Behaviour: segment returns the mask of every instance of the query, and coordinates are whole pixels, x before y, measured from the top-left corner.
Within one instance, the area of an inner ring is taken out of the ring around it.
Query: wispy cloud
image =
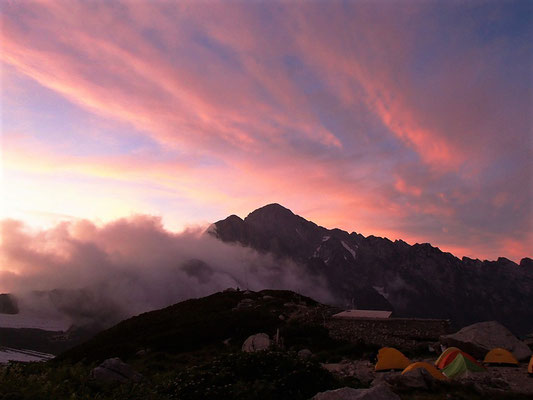
[[[176,202],[186,202],[189,221],[246,212],[267,202],[277,201],[322,224],[413,241],[426,241],[468,256],[493,258],[502,255],[518,260],[532,241],[531,89],[530,24],[522,17],[532,10],[526,2],[421,3],[369,2],[196,2],[122,2],[29,1],[5,3],[2,7],[2,60],[8,81],[4,111],[4,165],[12,197],[28,192],[13,177],[22,172],[35,181],[33,209],[39,210],[39,193],[46,193],[48,180],[70,171],[64,185],[71,193],[88,176],[95,188],[120,180],[139,207],[147,206],[172,219]],[[88,139],[81,129],[65,128],[62,119],[74,127],[84,113],[102,121],[111,121],[108,135],[122,138],[116,141]],[[42,109],[60,116],[66,106],[50,102],[53,95],[71,103],[76,110],[41,126]],[[34,97],[23,90],[28,84],[22,77],[38,82]],[[86,191],[69,201],[86,202]],[[208,211],[203,213],[189,205],[196,202]],[[5,118],[16,110],[18,118]]]

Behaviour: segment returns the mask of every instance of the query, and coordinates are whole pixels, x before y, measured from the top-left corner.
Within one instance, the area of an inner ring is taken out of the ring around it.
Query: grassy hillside
[[[294,346],[305,340],[311,346],[316,345],[330,347],[336,345],[327,335],[327,331],[316,326],[312,328],[308,327],[309,320],[319,318],[321,314],[331,313],[333,309],[308,298],[290,291],[265,290],[260,292],[246,292],[238,291],[217,293],[203,298],[188,300],[163,309],[142,314],[124,321],[113,327],[100,333],[87,342],[66,352],[58,357],[58,361],[67,360],[73,362],[82,361],[86,362],[99,361],[112,357],[120,357],[125,360],[132,358],[136,353],[142,350],[172,354],[187,353],[211,346],[240,347],[247,337],[258,332],[265,332],[272,337],[279,328],[287,346]],[[313,343],[309,339],[310,334],[320,343]]]
[[[43,398],[66,399],[166,399],[170,398],[191,399],[217,398],[224,399],[307,399],[317,392],[345,385],[360,386],[357,380],[341,381],[319,366],[319,359],[340,359],[340,354],[371,352],[376,349],[349,345],[329,339],[326,328],[312,324],[335,309],[289,291],[266,290],[259,292],[220,292],[204,298],[188,300],[161,310],[149,312],[127,320],[97,335],[93,339],[62,354],[51,362],[35,364],[13,364],[0,368],[0,399],[38,399]],[[112,357],[120,357],[146,378],[143,382],[102,387],[89,379],[90,370],[103,360]],[[263,331],[273,337],[279,331],[284,340],[283,349],[298,350],[306,346],[319,354],[319,358],[309,361],[299,359],[294,351],[278,351],[255,354],[241,353],[242,342],[250,335]]]

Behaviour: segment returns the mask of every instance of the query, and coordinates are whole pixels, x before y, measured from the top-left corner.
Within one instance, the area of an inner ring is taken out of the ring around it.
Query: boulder
[[[400,400],[400,397],[396,394],[384,383],[368,389],[355,389],[347,387],[319,393],[314,396],[311,400]]]
[[[374,366],[371,362],[364,360],[361,360],[352,362],[353,368],[352,376],[356,377],[362,384],[366,385],[370,385],[372,381],[373,381],[375,377],[375,373]]]
[[[325,363],[321,364],[323,368],[330,372],[334,374],[341,374],[341,373],[346,367],[347,366],[343,363]]]
[[[386,384],[390,386],[395,386],[390,382],[393,382],[395,376],[401,375],[401,371],[388,371],[386,372],[381,372],[375,373],[375,377],[374,378],[371,382],[371,386],[376,386],[384,384]]]
[[[121,383],[130,382],[138,382],[142,380],[143,376],[135,371],[127,364],[118,358],[109,358],[97,367],[92,370],[89,377],[99,383],[112,383],[117,382]]]
[[[394,375],[389,377],[386,382],[393,387],[399,389],[428,389],[435,380],[428,371],[423,368],[418,368],[402,374]]]
[[[247,338],[242,346],[242,351],[247,352],[254,352],[268,350],[272,344],[270,339],[268,335],[264,333],[258,333]]]
[[[463,328],[454,334],[441,336],[440,340],[444,345],[457,347],[479,359],[483,359],[487,352],[494,348],[499,347],[509,350],[520,361],[528,359],[531,355],[531,351],[527,345],[515,337],[506,327],[495,321],[487,321],[474,324]]]
[[[306,360],[311,358],[312,356],[312,352],[308,349],[303,349],[299,351],[298,352],[298,357],[301,359]]]

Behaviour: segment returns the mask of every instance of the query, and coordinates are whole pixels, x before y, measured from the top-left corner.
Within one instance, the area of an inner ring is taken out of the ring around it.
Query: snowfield
[[[355,260],[356,256],[356,252],[348,245],[343,241],[341,241],[342,246],[351,254],[354,260]]]
[[[54,355],[30,350],[16,349],[0,347],[0,364],[4,364],[10,361],[32,362],[33,361],[45,361],[54,358]]]

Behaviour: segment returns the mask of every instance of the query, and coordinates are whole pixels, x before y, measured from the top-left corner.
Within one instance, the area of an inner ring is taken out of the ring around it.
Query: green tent
[[[445,367],[442,371],[443,374],[450,378],[455,378],[469,372],[481,372],[485,371],[485,368],[479,364],[474,362],[460,354],[458,354],[452,362]]]

